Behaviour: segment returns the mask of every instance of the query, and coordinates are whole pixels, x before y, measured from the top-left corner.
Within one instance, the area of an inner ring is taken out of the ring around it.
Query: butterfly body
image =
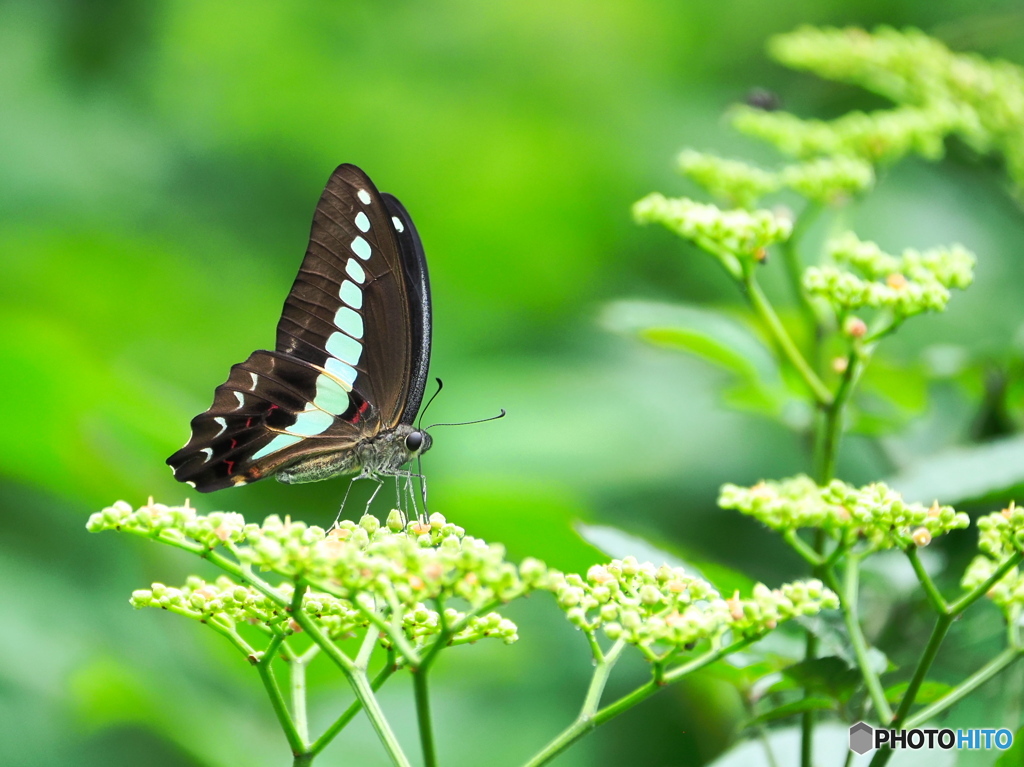
[[[430,354],[431,304],[426,262],[420,239],[405,208],[392,196],[379,193],[367,176],[355,166],[343,165],[334,171],[317,206],[306,256],[283,308],[275,351],[257,350],[244,362],[233,365],[227,381],[216,388],[213,405],[192,420],[190,441],[167,460],[178,480],[208,492],[273,476],[286,484],[317,481],[341,475],[390,476],[408,474],[400,467],[432,446],[430,436],[412,425],[422,400]]]
[[[433,441],[428,433],[407,425],[401,425],[393,429],[384,431],[357,444],[353,450],[345,453],[327,453],[311,456],[279,471],[276,476],[279,481],[290,484],[312,482],[357,473],[361,476],[393,476],[401,473],[401,467],[415,457],[430,449]],[[418,434],[422,444],[416,449],[409,448],[410,440],[415,443]]]

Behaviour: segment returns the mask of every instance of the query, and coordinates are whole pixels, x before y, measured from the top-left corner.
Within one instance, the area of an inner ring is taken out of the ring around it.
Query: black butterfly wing
[[[360,441],[401,423],[412,423],[422,399],[429,359],[431,322],[429,284],[421,241],[407,213],[395,197],[380,194],[370,180],[356,166],[342,165],[332,175],[315,211],[309,246],[278,325],[276,352],[255,351],[246,362],[233,366],[228,381],[217,388],[212,408],[192,420],[193,433],[187,445],[168,459],[176,478],[207,492],[260,479],[317,454],[350,452]]]
[[[274,352],[256,351],[245,362],[234,365],[226,382],[216,388],[213,406],[192,420],[192,436],[186,445],[168,459],[177,480],[191,484],[203,493],[258,480],[302,459],[320,454],[351,451],[365,433],[375,434],[381,428],[378,411],[356,391],[325,370],[293,357]]]
[[[389,211],[398,242],[407,293],[407,303],[410,314],[412,348],[411,353],[410,379],[405,402],[401,404],[399,422],[412,425],[421,405],[427,378],[431,348],[432,320],[429,278],[423,246],[418,233],[404,206],[392,195],[386,193],[381,196]]]
[[[332,174],[314,215],[309,247],[284,308],[277,332],[277,350],[340,374],[380,411],[384,427],[413,420],[422,398],[430,352],[430,299],[426,264],[420,239],[406,211],[392,195],[381,195],[367,176],[354,165],[342,165]]]

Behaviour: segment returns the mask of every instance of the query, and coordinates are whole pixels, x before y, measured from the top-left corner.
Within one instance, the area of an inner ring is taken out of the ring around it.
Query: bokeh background
[[[210,631],[170,615],[128,607],[129,593],[155,580],[176,583],[198,567],[188,556],[143,541],[84,532],[87,515],[116,500],[181,502],[187,494],[164,465],[233,363],[270,344],[282,303],[303,254],[313,207],[334,165],[355,162],[408,206],[426,243],[433,284],[436,328],[432,372],[447,383],[428,420],[470,420],[508,409],[502,422],[438,430],[426,464],[433,508],[519,556],[536,555],[563,569],[582,570],[602,556],[578,534],[577,523],[612,526],[689,561],[773,583],[803,574],[798,562],[771,535],[713,504],[719,484],[786,476],[808,468],[805,446],[784,424],[727,409],[719,395],[728,378],[705,363],[610,332],[599,320],[609,301],[626,298],[733,306],[739,296],[716,267],[663,232],[633,225],[628,206],[649,191],[693,193],[672,171],[674,153],[687,146],[771,161],[769,150],[731,132],[721,113],[757,85],[774,91],[797,114],[827,117],[880,104],[862,92],[782,69],[764,55],[765,38],[803,24],[918,26],[957,48],[1024,63],[1024,15],[1017,0],[755,1],[600,0],[272,3],[9,0],[0,4],[0,385],[5,408],[0,453],[0,763],[14,765],[282,765],[291,761],[255,673]],[[980,254],[977,285],[945,315],[918,320],[890,344],[888,372],[908,426],[879,452],[871,439],[849,442],[839,473],[854,482],[880,478],[959,443],[1015,431],[1014,413],[986,405],[986,388],[914,379],[928,345],[999,375],[1019,360],[1024,219],[998,168],[955,147],[942,165],[904,161],[849,215],[859,232],[892,249],[960,241]],[[559,612],[538,599],[513,610],[523,639],[512,648],[479,645],[450,653],[438,669],[435,706],[442,761],[450,765],[518,764],[575,717],[590,670],[589,654]],[[709,675],[673,688],[580,743],[557,762],[566,765],[700,765],[731,745],[744,712],[736,693]],[[274,512],[328,525],[344,492],[344,481],[287,487],[270,482],[192,499],[201,510],[231,509],[256,520]],[[1020,714],[1010,705],[1018,676],[994,685],[953,713],[975,727]],[[385,764],[371,729],[357,723],[317,763],[327,766]],[[314,679],[313,727],[324,726],[350,697],[342,682],[327,671]],[[384,704],[414,754],[414,718],[406,680],[397,677],[384,692]],[[997,631],[960,637],[953,671],[976,668]],[[615,692],[643,678],[643,666],[625,664]]]

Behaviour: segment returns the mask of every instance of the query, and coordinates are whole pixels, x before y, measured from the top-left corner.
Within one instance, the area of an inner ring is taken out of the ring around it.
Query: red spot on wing
[[[349,421],[353,424],[358,424],[361,419],[362,414],[367,410],[369,406],[368,402],[364,400],[360,405],[356,412]]]
[[[231,444],[229,449],[234,449],[237,445],[237,439],[233,438],[231,440]]]
[[[248,416],[245,426],[246,429],[251,428],[252,419],[251,415],[249,418]]]
[[[227,474],[232,476],[233,472],[233,467],[235,462],[230,460],[225,460],[224,462],[227,467]]]

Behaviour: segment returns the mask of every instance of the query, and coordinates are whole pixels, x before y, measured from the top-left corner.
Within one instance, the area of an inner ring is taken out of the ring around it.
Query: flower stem
[[[989,578],[962,597],[949,605],[946,611],[947,615],[957,616],[965,610],[978,599],[987,594],[990,589],[1012,569],[1021,563],[1024,558],[1024,553],[1017,552],[998,567]]]
[[[944,614],[948,612],[949,606],[928,574],[920,560],[916,545],[906,549],[905,553],[909,560],[923,588],[930,603],[935,611],[940,614]]]
[[[289,662],[292,710],[296,728],[303,742],[308,742],[309,736],[306,697],[306,665],[300,658]]]
[[[630,693],[599,710],[594,710],[598,704],[612,666],[618,658],[622,646],[617,642],[605,655],[605,661],[598,663],[580,714],[575,721],[525,764],[524,767],[539,767],[547,763],[597,726],[626,711],[670,684],[762,638],[759,634],[740,639],[716,650],[711,650],[687,663],[650,680]]]
[[[886,699],[879,677],[871,666],[868,654],[868,644],[865,638],[858,619],[859,575],[859,558],[852,555],[847,559],[846,569],[842,593],[842,611],[859,670],[863,678],[873,705],[881,722],[886,722],[892,719],[892,711]]]
[[[420,667],[412,670],[412,674],[417,718],[423,758],[424,767],[437,767],[436,753],[432,729],[432,723],[428,684],[428,668]]]
[[[907,729],[917,728],[961,700],[990,679],[1000,673],[1020,658],[1022,653],[1020,649],[1011,647],[1006,649],[940,699],[917,712],[914,716],[907,719],[904,725]]]
[[[340,733],[362,708],[362,703],[356,699],[343,713],[316,741],[308,751],[313,755],[318,754]],[[376,692],[383,684],[396,670],[394,653],[390,652],[387,662],[374,678],[371,683],[371,689]]]
[[[810,225],[817,219],[822,210],[822,206],[815,203],[809,203],[797,218],[790,237],[778,244],[792,293],[799,306],[807,326],[813,330],[812,364],[817,368],[820,364],[821,339],[823,329],[820,317],[802,285],[802,275],[803,271],[799,256],[798,248],[799,244]]]
[[[754,311],[762,321],[778,347],[781,353],[803,380],[812,394],[817,404],[822,407],[828,407],[832,404],[833,395],[810,366],[788,333],[762,289],[756,281],[752,270],[745,270],[743,277],[743,284],[748,299]]]
[[[272,662],[276,654],[276,649],[280,644],[282,637],[274,637],[263,656],[256,664],[257,671],[270,699],[271,705],[284,733],[293,754],[297,757],[307,751],[306,738],[297,726],[290,713],[272,667]]]
[[[335,663],[346,677],[383,745],[396,767],[411,767],[409,760],[404,753],[377,700],[364,670],[356,667],[354,662],[337,647],[334,642],[324,635],[317,624],[306,613],[294,616],[313,641],[322,647],[324,651]]]

